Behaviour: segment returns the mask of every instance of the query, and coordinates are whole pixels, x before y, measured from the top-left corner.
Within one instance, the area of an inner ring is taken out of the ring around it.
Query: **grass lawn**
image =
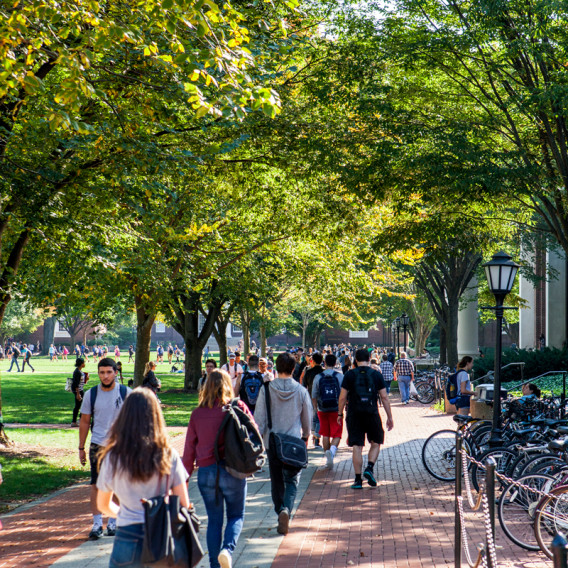
[[[2,405],[4,423],[39,424],[44,423],[67,424],[71,422],[74,403],[73,395],[64,390],[67,377],[73,376],[73,360],[52,362],[45,358],[33,358],[32,364],[36,370],[35,374],[27,370],[23,373],[11,372],[7,374],[8,363],[4,361],[0,362],[0,377],[2,393]],[[165,419],[168,426],[187,426],[191,412],[197,406],[197,395],[193,393],[183,393],[183,374],[168,373],[170,366],[165,363],[157,366],[157,374],[162,382],[162,391],[159,396],[162,401]],[[85,369],[92,376],[86,387],[96,384],[98,380],[96,373],[96,364],[92,359]],[[133,376],[134,364],[124,364],[123,374],[125,382]]]
[[[71,484],[87,480],[89,476],[88,468],[80,467],[77,455],[78,429],[54,429],[17,427],[7,429],[8,437],[17,444],[10,448],[0,447],[0,462],[3,468],[4,483],[0,487],[0,514],[8,505],[35,498]],[[67,377],[72,375],[74,360],[51,362],[45,357],[31,359],[36,373],[27,370],[23,373],[6,372],[9,362],[0,360],[0,373],[3,419],[5,423],[28,424],[70,424],[74,404],[73,395],[64,390]],[[165,363],[158,366],[157,374],[162,382],[162,392],[159,394],[165,419],[168,426],[186,427],[192,410],[197,406],[197,393],[183,393],[183,374],[168,373],[171,367]],[[85,370],[92,375],[87,386],[97,384],[96,364],[91,360]],[[124,364],[123,374],[126,383],[133,373],[133,364]]]

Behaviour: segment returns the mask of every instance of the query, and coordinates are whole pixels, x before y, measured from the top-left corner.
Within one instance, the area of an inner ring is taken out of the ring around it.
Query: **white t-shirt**
[[[134,481],[121,469],[119,459],[117,471],[112,468],[108,455],[103,459],[96,486],[100,490],[106,492],[112,491],[118,498],[120,502],[120,507],[117,518],[117,526],[121,527],[144,522],[144,509],[140,499],[149,498],[166,494],[166,479],[170,489],[188,480],[189,476],[176,450],[172,449],[172,467],[169,477],[156,475],[144,482]]]
[[[89,415],[93,414],[91,407],[91,393],[94,388],[98,388],[94,412],[94,424],[91,436],[91,443],[103,446],[106,445],[106,441],[111,427],[122,406],[123,401],[120,395],[120,384],[115,382],[115,389],[108,391],[104,390],[97,385],[85,392],[80,412]],[[133,390],[127,388],[126,397]]]
[[[228,372],[231,378],[233,388],[235,388],[238,376],[243,375],[243,369],[241,365],[237,363],[230,365],[227,363],[222,366],[221,369]]]
[[[466,390],[469,391],[471,390],[471,385],[470,378],[468,374],[465,370],[460,370],[457,377],[458,389],[458,396],[469,396],[467,395],[462,395],[462,391]]]

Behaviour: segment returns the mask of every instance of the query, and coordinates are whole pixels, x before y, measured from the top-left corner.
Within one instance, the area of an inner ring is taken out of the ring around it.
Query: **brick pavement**
[[[408,568],[453,566],[454,518],[453,485],[437,481],[426,472],[421,461],[421,449],[426,438],[435,431],[455,425],[450,417],[436,413],[416,403],[403,407],[395,397],[393,407],[395,429],[387,435],[376,469],[380,480],[379,489],[373,489],[364,483],[364,489],[358,491],[349,489],[354,477],[349,449],[344,446],[338,451],[333,471],[321,470],[316,473],[293,521],[289,535],[282,542],[272,568],[303,568],[349,566],[375,566],[383,568]],[[498,527],[497,541],[499,566],[503,568],[546,568],[552,564],[540,553],[528,552],[509,543]],[[481,542],[483,525],[479,513],[466,514],[472,544]]]

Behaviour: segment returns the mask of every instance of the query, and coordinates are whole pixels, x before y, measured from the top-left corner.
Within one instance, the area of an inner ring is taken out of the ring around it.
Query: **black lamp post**
[[[391,324],[392,345],[393,352],[395,353],[395,342],[396,328],[394,320]]]
[[[404,352],[406,352],[407,348],[407,328],[409,324],[409,316],[405,313],[404,312],[400,318],[400,319],[403,329],[403,336]]]
[[[500,377],[502,350],[502,324],[504,312],[504,299],[512,290],[517,272],[520,266],[513,261],[511,257],[502,251],[493,255],[491,260],[483,265],[484,266],[489,287],[495,298],[496,305],[492,308],[495,312],[497,321],[495,355],[492,434],[489,442],[490,446],[498,446],[502,444],[501,415],[501,375]]]
[[[400,318],[398,317],[393,321],[395,321],[396,335],[396,355],[397,359],[400,358]]]

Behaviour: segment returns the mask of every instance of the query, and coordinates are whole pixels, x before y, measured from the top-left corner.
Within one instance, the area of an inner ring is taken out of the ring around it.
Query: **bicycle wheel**
[[[565,485],[551,490],[548,496],[542,499],[537,506],[536,514],[534,524],[535,535],[540,548],[549,558],[553,558],[551,547],[552,540],[558,532],[566,533],[568,530],[568,486]]]
[[[511,467],[518,457],[518,453],[510,449],[502,447],[498,447],[489,449],[476,458],[480,462],[484,464],[487,459],[492,456],[496,463],[496,472],[509,477]],[[471,469],[471,477],[473,485],[478,492],[485,484],[485,469],[478,466],[474,463]],[[496,476],[495,483],[495,490],[496,492],[505,485]]]
[[[566,462],[555,455],[551,454],[546,454],[544,455],[539,455],[531,457],[531,459],[524,463],[522,470],[519,472],[519,476],[524,476],[530,474],[542,474],[553,475],[561,468],[566,466]]]
[[[537,491],[548,492],[552,488],[555,481],[553,477],[545,475],[528,475],[517,480],[526,487],[521,488],[511,483],[502,493],[498,503],[498,513],[499,521],[503,530],[510,540],[522,548],[535,551],[540,549],[534,529],[534,523],[537,507],[541,499],[541,494]]]
[[[415,397],[417,401],[423,404],[429,404],[433,402],[435,397],[435,392],[434,388],[430,383],[426,382],[420,382],[415,385],[418,395]]]
[[[456,433],[454,430],[441,430],[431,435],[424,444],[422,451],[422,461],[428,473],[437,479],[443,481],[455,481]],[[469,453],[469,447],[466,441],[463,448]]]

